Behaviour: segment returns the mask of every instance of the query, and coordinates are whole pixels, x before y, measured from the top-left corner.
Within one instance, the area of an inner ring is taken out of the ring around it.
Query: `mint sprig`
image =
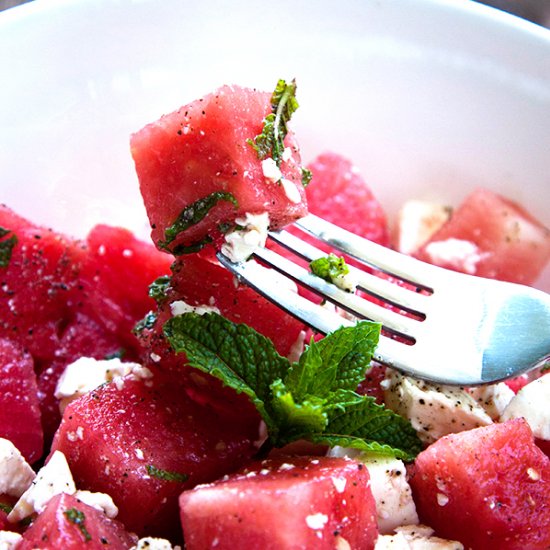
[[[214,313],[202,315],[188,313],[169,319],[163,326],[165,336],[176,353],[185,353],[188,364],[219,379],[239,393],[245,393],[256,406],[268,429],[268,446],[281,447],[300,438],[323,444],[348,446],[379,454],[395,456],[410,461],[421,449],[421,443],[411,425],[403,418],[375,402],[374,398],[359,395],[355,391],[369,367],[380,333],[380,324],[362,320],[352,327],[342,327],[318,342],[311,340],[298,362],[292,363],[278,354],[272,342],[246,325],[234,323]]]
[[[296,83],[294,79],[289,83],[280,78],[271,97],[271,104],[272,112],[266,116],[263,122],[263,126],[262,133],[247,141],[255,150],[260,160],[271,157],[279,167],[280,166],[284,150],[284,140],[288,132],[287,124],[299,106],[296,97]]]

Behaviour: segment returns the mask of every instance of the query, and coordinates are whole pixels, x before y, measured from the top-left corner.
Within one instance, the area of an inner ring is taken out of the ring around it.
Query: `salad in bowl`
[[[548,289],[545,269],[550,258],[550,236],[544,206],[505,185],[495,188],[484,169],[457,194],[437,192],[437,188],[394,189],[386,202],[383,181],[392,182],[394,171],[406,182],[412,157],[441,131],[435,116],[425,120],[430,132],[414,145],[407,137],[413,116],[379,128],[361,147],[368,151],[376,138],[385,144],[375,147],[388,180],[379,169],[365,170],[365,158],[356,158],[357,144],[341,147],[340,126],[334,123],[321,148],[300,125],[300,112],[308,112],[308,71],[304,68],[306,85],[282,79],[268,86],[236,82],[238,73],[194,95],[189,88],[172,110],[167,100],[159,115],[111,126],[115,137],[124,128],[126,151],[119,167],[131,165],[132,177],[79,185],[79,197],[58,195],[65,171],[44,172],[44,180],[53,182],[44,204],[56,197],[52,212],[20,201],[30,186],[8,188],[0,210],[0,546],[10,549],[45,548],[364,548],[549,548],[550,420],[548,409],[550,378],[545,365],[517,378],[475,388],[436,385],[410,377],[372,360],[382,327],[366,319],[322,337],[234,278],[215,258],[219,251],[236,261],[247,261],[256,246],[265,246],[267,231],[286,227],[311,212],[372,241],[448,269]],[[424,62],[441,64],[430,43],[403,58],[402,42],[382,33],[374,23],[364,54],[376,73],[380,51],[423,72]],[[508,150],[510,142],[496,135],[493,149],[461,140],[469,129],[457,126],[453,136],[464,171],[417,159],[450,187],[488,151]],[[351,292],[362,292],[346,282],[346,268],[355,261],[329,250],[308,269]],[[518,94],[544,105],[550,94],[531,63],[520,85],[499,97],[503,105]],[[425,2],[410,11],[412,28],[429,14],[439,20],[463,14],[452,2]],[[90,2],[67,3],[52,8],[77,24],[83,14],[95,14]],[[325,104],[333,92],[330,83],[315,92],[314,112],[328,123],[334,120]],[[399,20],[399,6],[374,6],[363,8],[380,23]],[[266,279],[313,299],[317,298],[258,263]],[[110,159],[97,157],[88,172],[78,151],[83,180],[95,179]],[[447,56],[443,75],[451,66],[460,88],[466,57]],[[8,31],[39,20],[41,6],[30,17],[4,22]],[[478,21],[499,33],[509,20],[493,25],[487,12],[474,10]],[[508,178],[515,180],[521,151],[511,160],[502,157]],[[522,30],[516,40],[545,44],[535,31]],[[534,148],[530,174],[544,169],[544,157]],[[87,83],[90,98],[101,101],[102,92],[94,78]],[[104,205],[90,198],[113,188],[113,203]],[[395,153],[383,154],[396,131],[403,136]],[[492,65],[486,73],[501,85],[506,76]],[[133,196],[120,211],[120,193],[131,185]],[[332,21],[350,20],[349,8],[338,8]],[[489,122],[498,111],[496,101],[486,107]],[[158,13],[146,4],[127,13]],[[470,75],[488,67],[475,63],[466,67]],[[375,128],[379,113],[373,108],[366,115]],[[353,91],[339,98],[354,105]],[[215,2],[194,14],[200,20]],[[410,45],[410,28],[399,39]],[[34,171],[47,162],[40,153]],[[348,120],[344,104],[339,120]],[[347,315],[328,303],[335,315]],[[442,35],[438,52],[445,52]]]

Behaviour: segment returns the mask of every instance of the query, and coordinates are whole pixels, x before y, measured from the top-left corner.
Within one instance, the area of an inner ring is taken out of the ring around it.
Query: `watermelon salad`
[[[381,326],[365,319],[322,338],[232,277],[215,259],[219,249],[235,261],[247,261],[256,246],[265,246],[267,230],[283,227],[311,212],[369,239],[438,265],[474,275],[532,284],[550,258],[550,231],[512,200],[478,188],[456,206],[408,200],[391,225],[374,192],[349,159],[328,151],[304,166],[290,120],[297,107],[295,82],[279,81],[273,93],[226,85],[132,134],[131,151],[151,227],[151,242],[142,242],[125,229],[99,224],[82,241],[36,224],[4,206],[0,206],[0,549],[238,549],[550,549],[550,374],[544,366],[519,378],[476,388],[445,387],[413,379],[372,361]],[[311,270],[337,284],[344,284],[348,259],[329,251]],[[274,283],[310,295],[259,263],[255,267]]]

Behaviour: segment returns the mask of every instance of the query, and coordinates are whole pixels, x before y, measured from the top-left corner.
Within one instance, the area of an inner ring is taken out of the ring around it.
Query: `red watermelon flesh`
[[[494,548],[499,550],[520,549],[542,550],[550,545],[550,459],[535,445],[532,433],[527,423],[522,418],[499,424],[495,424],[443,437],[417,456],[410,482],[414,498],[421,521],[435,529],[439,536],[460,541],[466,546],[475,550]]]
[[[180,497],[181,519],[187,550],[196,550],[215,547],[221,550],[239,548],[260,548],[264,550],[282,550],[352,548],[373,549],[378,534],[374,499],[370,490],[368,470],[361,464],[350,460],[333,458],[285,457],[253,464],[241,472],[223,480],[185,492]]]
[[[41,369],[38,379],[38,394],[40,402],[45,441],[48,446],[61,420],[61,415],[59,411],[59,401],[54,395],[57,383],[67,365],[82,357],[91,357],[97,359],[105,359],[109,357],[122,355],[123,359],[133,361],[138,359],[136,354],[123,348],[124,343],[116,336],[105,329],[99,322],[79,311],[64,332],[55,359]]]
[[[525,284],[530,284],[534,282],[550,258],[550,230],[544,226],[516,203],[485,189],[477,189],[470,194],[454,212],[451,217],[416,254],[421,259],[447,268],[469,273],[474,275]],[[446,257],[434,253],[434,243],[444,242],[451,239],[472,243],[475,247],[475,251],[464,259],[453,255]]]
[[[385,246],[389,246],[389,230],[385,212],[373,192],[352,162],[346,158],[334,152],[326,152],[314,159],[308,166],[312,173],[312,179],[306,190],[309,212],[367,239]]]
[[[43,550],[80,550],[84,548],[88,550],[101,550],[105,549],[120,550],[126,550],[137,544],[137,537],[127,532],[120,522],[108,518],[105,514],[67,494],[59,494],[52,498],[48,503],[45,509],[35,520],[24,534],[21,544],[17,546],[18,550],[31,550],[39,548]]]
[[[102,225],[98,225],[92,229],[87,238],[88,250],[82,271],[82,284],[86,293],[86,300],[83,309],[100,321],[108,331],[117,337],[123,347],[127,349],[130,355],[138,353],[140,346],[132,331],[135,325],[156,304],[148,295],[148,287],[157,277],[169,273],[171,261],[170,257],[157,251],[153,245],[139,240],[127,229]]]
[[[300,338],[304,325],[243,284],[239,284],[230,272],[221,266],[216,260],[212,261],[198,255],[189,255],[178,260],[174,266],[171,287],[164,302],[160,305],[159,316],[153,331],[144,331],[144,346],[152,351],[152,356],[161,359],[156,364],[160,369],[186,379],[186,391],[192,398],[201,403],[206,403],[232,417],[258,418],[258,413],[243,393],[239,395],[216,379],[191,368],[186,368],[186,360],[183,354],[175,355],[162,334],[162,325],[172,316],[171,305],[180,300],[192,306],[204,306],[217,308],[221,315],[236,323],[244,323],[271,339],[280,355],[287,356]],[[147,358],[151,362],[151,354]]]
[[[49,229],[38,227],[18,216],[5,206],[0,206],[0,227],[12,231],[3,238],[7,239],[15,235],[17,242],[13,250],[7,267],[0,267],[0,336],[19,341],[38,360],[49,360],[54,357],[62,333],[71,315],[71,303],[77,299],[79,270],[84,252],[79,243]]]
[[[218,414],[209,407],[201,406],[188,398],[183,388],[175,378],[163,380],[158,372],[150,380],[133,380],[126,378],[122,385],[114,382],[103,386],[74,401],[65,409],[63,419],[52,446],[52,451],[59,450],[65,453],[78,488],[110,494],[119,508],[119,519],[131,530],[141,535],[154,535],[172,538],[180,534],[177,499],[181,491],[200,483],[211,481],[242,466],[257,450],[253,442],[258,436],[258,424],[237,424]]]
[[[217,201],[205,217],[181,233],[166,246],[172,251],[180,245],[191,246],[204,241],[205,237],[217,238],[220,234],[219,224],[232,223],[247,212],[255,214],[268,211],[272,228],[281,227],[305,215],[307,211],[301,173],[299,150],[291,131],[284,141],[291,154],[290,159],[281,163],[282,176],[297,188],[301,200],[296,204],[289,199],[282,185],[266,180],[256,152],[246,140],[253,139],[262,132],[264,118],[271,112],[271,94],[236,86],[225,86],[147,126],[132,136],[131,147],[142,194],[152,229],[152,240],[157,244],[167,241],[165,230],[173,224],[184,209],[215,193],[230,193],[237,202],[237,207],[228,199]]]
[[[0,437],[10,440],[14,444],[29,463],[33,463],[43,454],[43,433],[41,425],[36,377],[32,357],[17,344],[6,339],[0,339]]]

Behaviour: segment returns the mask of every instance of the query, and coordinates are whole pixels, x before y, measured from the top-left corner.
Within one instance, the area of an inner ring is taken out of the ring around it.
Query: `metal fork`
[[[373,358],[406,374],[437,383],[469,386],[494,382],[516,376],[540,365],[550,357],[550,295],[530,287],[471,276],[433,266],[366,240],[311,214],[295,223],[298,228],[361,262],[371,269],[371,273],[349,266],[359,289],[395,307],[389,308],[339,288],[268,248],[260,248],[253,254],[256,258],[360,319],[367,319],[380,322],[384,330]],[[317,331],[326,334],[342,326],[352,325],[354,321],[298,295],[285,285],[276,284],[251,262],[234,263],[218,252],[218,260],[240,279],[270,300]],[[269,237],[300,257],[310,261],[327,254],[286,231],[270,232]],[[372,269],[408,283],[399,286],[389,278],[376,275]]]

